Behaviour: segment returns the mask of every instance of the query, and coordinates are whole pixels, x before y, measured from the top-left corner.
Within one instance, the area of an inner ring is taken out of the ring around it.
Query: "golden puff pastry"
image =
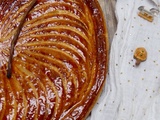
[[[65,120],[82,120],[87,117],[99,96],[104,84],[106,76],[108,61],[108,41],[107,32],[103,15],[99,4],[97,0],[2,0],[0,3],[0,50],[0,120]]]

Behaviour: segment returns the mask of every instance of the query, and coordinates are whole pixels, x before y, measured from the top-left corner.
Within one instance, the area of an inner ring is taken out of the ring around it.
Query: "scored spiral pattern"
[[[7,0],[0,2],[0,7],[1,11],[0,16],[0,82],[0,120],[16,120],[37,119],[41,120],[54,119],[58,120],[61,119],[84,119],[90,111],[98,97],[104,83],[107,66],[106,67],[107,59],[107,42],[106,31],[102,14],[99,4],[96,0],[38,0],[27,16],[23,25],[15,47],[12,65],[12,76],[10,80],[6,76],[6,72],[8,61],[10,46],[12,39],[16,32],[17,28],[26,8],[28,7],[31,0]]]

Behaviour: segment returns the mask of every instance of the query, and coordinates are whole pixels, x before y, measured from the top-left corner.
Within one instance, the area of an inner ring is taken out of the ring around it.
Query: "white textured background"
[[[109,75],[102,95],[91,114],[91,120],[160,120],[160,14],[153,19],[155,20],[151,23],[141,18],[137,15],[138,11],[138,7],[142,5],[149,8],[158,7],[150,0],[117,0],[116,7],[116,14],[118,23],[117,30],[114,36],[111,46],[110,58],[109,69]],[[133,59],[134,50],[138,47],[145,47],[148,53],[148,57],[146,61],[142,63],[137,67],[135,67],[135,59]],[[160,2],[157,0],[153,0],[158,3]],[[107,11],[103,14],[108,14]]]

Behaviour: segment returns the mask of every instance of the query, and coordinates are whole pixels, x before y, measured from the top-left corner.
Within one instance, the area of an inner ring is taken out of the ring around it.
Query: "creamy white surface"
[[[118,23],[117,30],[114,36],[113,41],[111,47],[109,69],[109,73],[104,90],[98,102],[92,111],[90,119],[93,120],[160,120],[160,14],[154,18],[154,22],[149,22],[138,16],[138,6],[145,6],[148,8],[155,8],[158,6],[151,0],[117,0],[116,7],[116,12]],[[134,52],[137,47],[145,47],[148,53],[148,57],[146,61],[141,63],[137,68],[135,65],[135,60],[133,57]]]

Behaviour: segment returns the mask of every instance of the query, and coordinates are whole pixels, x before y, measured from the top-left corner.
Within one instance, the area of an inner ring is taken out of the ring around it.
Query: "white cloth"
[[[152,0],[117,0],[116,7],[116,13],[118,22],[118,26],[112,43],[110,55],[109,70],[109,74],[107,78],[106,84],[102,94],[98,102],[92,111],[90,119],[93,120],[160,120],[160,14],[154,18],[154,22],[149,22],[145,20],[137,15],[139,6],[145,6],[149,8],[157,7],[156,6],[152,1]],[[133,57],[134,52],[137,47],[145,47],[148,53],[147,61],[141,63],[138,67],[135,67],[135,60]]]

